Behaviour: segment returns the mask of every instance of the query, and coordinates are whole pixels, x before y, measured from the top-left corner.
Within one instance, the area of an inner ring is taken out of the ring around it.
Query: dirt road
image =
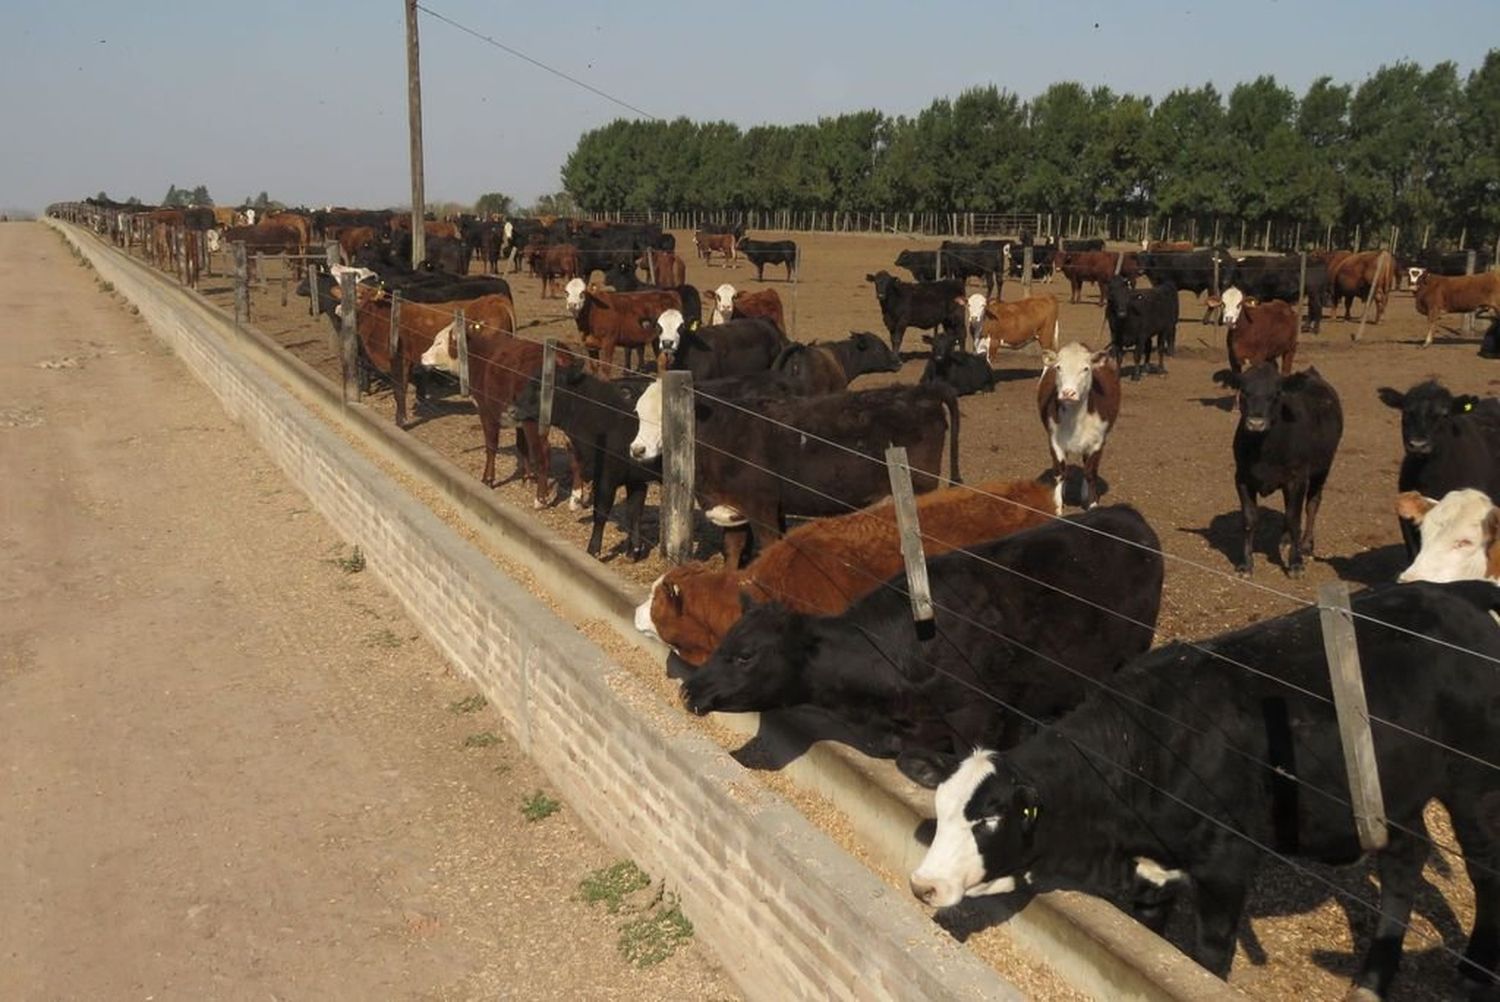
[[[149,331],[39,224],[0,225],[0,469],[0,983],[0,999],[710,999],[735,997],[731,984],[696,944],[643,971],[625,962],[616,949],[623,920],[579,899],[579,881],[617,858],[578,828],[568,807],[535,823],[522,818],[522,801],[547,783],[502,733],[492,711],[462,703],[474,690],[454,677],[371,576],[339,567],[348,549]]]

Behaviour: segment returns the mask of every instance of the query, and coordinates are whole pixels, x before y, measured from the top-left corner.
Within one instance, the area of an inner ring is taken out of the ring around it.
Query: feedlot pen
[[[1404,388],[1434,375],[1455,391],[1494,395],[1500,374],[1475,356],[1479,335],[1462,336],[1462,318],[1448,317],[1446,335],[1421,350],[1427,320],[1416,313],[1409,290],[1399,290],[1380,324],[1369,323],[1359,344],[1349,338],[1356,326],[1325,314],[1321,335],[1301,335],[1296,368],[1314,365],[1341,395],[1346,427],[1319,518],[1319,548],[1301,581],[1288,580],[1276,560],[1260,559],[1251,585],[1232,573],[1240,532],[1230,445],[1236,419],[1232,393],[1213,384],[1210,374],[1225,365],[1224,329],[1199,324],[1203,303],[1183,292],[1176,354],[1168,373],[1125,382],[1122,411],[1100,471],[1109,488],[1104,501],[1134,504],[1157,531],[1169,559],[1157,640],[1201,638],[1291,610],[1314,599],[1318,585],[1341,578],[1356,586],[1392,580],[1405,564],[1392,505],[1401,455],[1398,414],[1376,400],[1377,386]],[[1268,861],[1255,884],[1230,981],[1252,998],[1342,999],[1355,964],[1346,903],[1294,871]],[[796,239],[802,252],[799,282],[755,281],[751,266],[707,267],[691,257],[691,233],[676,233],[690,283],[708,291],[726,280],[740,289],[774,288],[780,293],[794,340],[840,339],[853,329],[885,334],[867,273],[887,269],[901,248],[935,249],[938,241],[867,234],[754,233],[754,237]],[[1051,464],[1034,402],[1040,351],[1032,345],[1001,360],[995,394],[963,397],[960,466],[965,482],[1034,476]],[[1461,952],[1473,913],[1472,892],[1459,862],[1433,855],[1416,907],[1395,999],[1445,999],[1458,990],[1452,959],[1435,942]],[[276,264],[266,263],[267,284],[251,288],[253,325],[337,384],[341,372],[325,317],[309,318],[307,300],[293,296],[283,308]],[[453,394],[417,411],[408,432],[477,477],[483,461],[480,428],[471,403]],[[560,298],[541,299],[539,279],[502,272],[512,284],[521,337],[578,339]],[[583,549],[591,516],[560,504],[532,513],[532,487],[512,480],[496,488],[496,496],[541,521],[564,546]],[[1081,304],[1069,304],[1065,280],[1032,287],[1059,296],[1063,344],[1077,339],[1097,349],[1107,345],[1102,312],[1088,289]],[[989,933],[970,937],[982,955],[1009,954],[1006,975],[1044,998],[1064,997],[1069,990]],[[604,536],[604,559],[610,570],[641,590],[666,569],[658,551],[635,565],[624,557],[624,533],[613,525]],[[908,332],[902,372],[862,377],[855,388],[916,381],[925,360],[916,332]],[[198,291],[230,314],[235,305],[228,255],[219,255]],[[1369,898],[1374,886],[1370,867],[1311,869],[1346,890]],[[674,688],[658,665],[617,643],[610,653],[639,664],[670,702]],[[1278,497],[1260,526],[1257,553],[1271,553],[1283,527]],[[563,499],[568,485],[561,432],[553,434],[553,470]],[[1435,842],[1454,844],[1446,815],[1434,804],[1427,815]],[[701,558],[717,553],[717,535],[699,519],[696,543]],[[658,487],[648,497],[644,535],[656,542]],[[392,412],[390,392],[380,389],[363,402],[388,418]],[[497,474],[506,478],[514,468],[505,432]],[[1351,908],[1366,938],[1374,916]],[[714,737],[733,749],[742,741],[720,727]],[[1181,908],[1170,938],[1186,942]],[[1003,299],[1020,297],[1019,282],[1007,280]],[[957,923],[983,925],[961,912]]]

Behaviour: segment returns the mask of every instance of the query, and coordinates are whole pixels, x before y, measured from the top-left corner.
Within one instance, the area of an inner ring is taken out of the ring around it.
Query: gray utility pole
[[[417,268],[425,258],[425,214],[419,48],[416,0],[405,0],[408,82],[409,126],[410,139],[412,267]]]

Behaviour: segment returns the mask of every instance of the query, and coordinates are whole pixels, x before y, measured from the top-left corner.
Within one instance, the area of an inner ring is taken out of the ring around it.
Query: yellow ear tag
[[[1472,402],[1466,402],[1463,409],[1466,412],[1470,412],[1473,408]]]
[[[1033,807],[1028,807],[1023,809],[1023,816],[1028,820],[1034,820],[1037,814],[1037,808]]]

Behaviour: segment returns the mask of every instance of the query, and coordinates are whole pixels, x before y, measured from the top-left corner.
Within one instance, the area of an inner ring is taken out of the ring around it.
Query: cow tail
[[[950,413],[951,421],[949,435],[950,479],[953,484],[962,484],[959,469],[959,447],[960,413],[957,393],[948,383],[941,382],[936,384],[942,391],[944,401]]]

